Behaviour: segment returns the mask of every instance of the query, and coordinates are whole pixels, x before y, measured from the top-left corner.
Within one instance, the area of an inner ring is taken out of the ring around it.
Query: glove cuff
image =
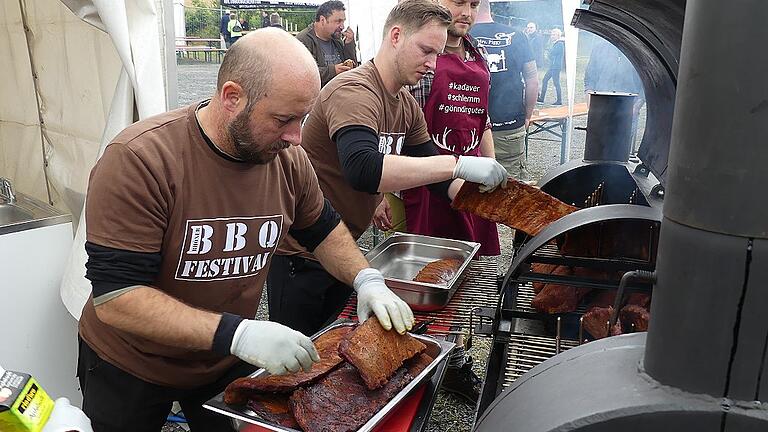
[[[372,281],[380,281],[381,283],[385,283],[384,278],[380,271],[376,269],[372,268],[365,268],[358,273],[353,282],[353,287],[356,292],[359,292],[359,289],[366,284]]]
[[[453,171],[452,175],[452,179],[455,179],[460,178],[460,168],[461,160],[463,156],[453,154],[456,159],[456,164]]]
[[[231,354],[231,349],[236,330],[244,319],[240,316],[224,312],[213,337],[212,351],[222,355],[227,355]]]

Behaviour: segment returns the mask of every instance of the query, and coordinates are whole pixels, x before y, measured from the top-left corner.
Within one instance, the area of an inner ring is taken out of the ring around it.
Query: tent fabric
[[[120,70],[120,63],[108,36],[83,23],[56,0],[1,1],[0,34],[0,58],[9,59],[0,63],[0,152],[0,175],[10,178],[18,191],[50,203],[64,211],[79,213],[90,167],[95,160],[108,110]],[[25,22],[29,31],[23,31]]]
[[[372,2],[369,0],[345,0],[347,23],[356,33],[359,40],[358,49],[360,53],[360,61],[365,62],[373,58],[381,45],[383,29],[385,20],[392,8],[397,4],[397,0],[379,0]]]

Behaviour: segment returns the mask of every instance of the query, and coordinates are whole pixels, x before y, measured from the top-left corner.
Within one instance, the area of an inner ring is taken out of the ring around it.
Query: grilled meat
[[[545,274],[560,274],[554,271],[560,267],[564,269],[568,269],[568,267],[552,264],[533,263],[531,266],[531,272]],[[532,285],[534,293],[539,293],[543,289],[546,284],[545,282],[535,281],[537,282],[532,282]]]
[[[569,205],[534,187],[510,178],[506,188],[498,188],[491,192],[481,194],[476,183],[465,182],[452,203],[453,209],[469,211],[486,219],[509,226],[532,236],[537,234],[546,226],[564,216],[579,209]]]
[[[369,389],[374,389],[385,385],[389,377],[406,361],[427,348],[423,343],[407,334],[401,336],[395,331],[386,331],[375,317],[371,317],[353,331],[344,337],[339,346],[339,352],[343,358],[356,367]]]
[[[648,330],[649,316],[648,310],[641,306],[633,304],[628,304],[620,310],[619,317],[626,330],[643,332]]]
[[[263,375],[255,378],[247,377],[238,378],[227,386],[224,395],[224,400],[226,404],[239,405],[244,404],[251,394],[267,392],[280,393],[290,393],[298,387],[314,382],[329,372],[343,361],[339,354],[339,345],[342,339],[353,330],[352,326],[342,326],[324,333],[314,341],[317,350],[321,360],[313,364],[309,372],[301,371],[293,374],[281,375]]]
[[[346,364],[310,387],[298,390],[291,396],[290,401],[295,418],[305,432],[347,432],[354,431],[364,424],[388,403],[398,392],[415,378],[433,359],[429,356],[422,353],[406,363],[404,367],[399,368],[385,385],[375,390],[370,390],[354,366]]]
[[[612,306],[606,307],[593,307],[586,312],[583,316],[582,322],[584,329],[588,331],[595,339],[600,339],[606,337],[608,334],[608,324],[610,320],[610,316],[613,310]],[[622,334],[621,322],[617,321],[617,323],[611,328],[610,335],[614,336]]]
[[[455,276],[461,266],[462,261],[458,259],[441,259],[429,263],[423,268],[419,272],[415,277],[413,281],[442,285],[448,285]]]
[[[276,394],[251,394],[246,405],[260,417],[270,422],[285,427],[298,429],[299,425],[293,415],[289,401],[289,395],[285,394],[278,395]]]

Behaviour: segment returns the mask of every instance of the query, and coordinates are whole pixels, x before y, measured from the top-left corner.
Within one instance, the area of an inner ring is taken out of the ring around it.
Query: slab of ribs
[[[426,346],[418,340],[412,337],[404,337],[393,331],[386,331],[381,325],[377,319],[368,319],[343,339],[339,346],[339,354],[356,368],[369,389],[373,390],[386,384],[388,379],[407,359],[411,358],[425,350]]]
[[[298,387],[314,382],[329,372],[343,361],[338,351],[339,344],[346,335],[352,331],[352,326],[343,326],[324,333],[314,341],[317,350],[321,360],[313,365],[309,371],[300,371],[294,374],[280,375],[261,375],[257,377],[245,377],[239,378],[229,384],[225,390],[224,397],[225,403],[232,405],[241,405],[248,399],[249,395],[263,392],[280,393],[290,393]]]
[[[420,270],[413,280],[419,282],[428,283],[447,286],[453,279],[461,266],[462,260],[449,258],[447,259],[442,259],[428,263],[425,267]]]
[[[349,432],[357,430],[379,411],[432,360],[427,356],[427,360],[418,360],[411,365],[398,368],[384,385],[374,390],[370,390],[355,367],[350,364],[346,364],[328,375],[316,384],[308,388],[300,389],[293,393],[290,399],[291,406],[296,420],[305,432]]]
[[[561,201],[537,188],[510,178],[506,188],[498,188],[491,192],[481,193],[476,183],[465,182],[451,204],[454,209],[471,212],[491,221],[504,224],[533,236],[537,234],[549,224],[579,209]]]
[[[424,352],[426,345],[409,335],[400,335],[393,331],[385,331],[374,316],[359,326],[342,326],[324,333],[314,341],[322,360],[314,365],[310,371],[287,375],[238,378],[225,389],[224,400],[229,405],[245,405],[263,419],[281,426],[309,432],[339,432],[356,430],[378,412],[403,388],[434,360]]]

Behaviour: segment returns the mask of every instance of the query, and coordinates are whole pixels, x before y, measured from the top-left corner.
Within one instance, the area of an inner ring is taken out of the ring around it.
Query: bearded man
[[[233,430],[229,419],[201,408],[203,403],[223,390],[228,383],[261,367],[273,374],[308,370],[319,358],[311,339],[281,324],[255,319],[265,279],[278,244],[289,232],[294,240],[312,252],[329,272],[358,291],[358,314],[362,320],[374,314],[385,328],[403,333],[412,326],[413,316],[408,306],[387,288],[379,271],[370,268],[332,206],[324,198],[308,157],[301,147],[301,121],[318,98],[320,78],[314,61],[302,44],[283,30],[268,28],[249,33],[229,50],[219,70],[216,94],[209,100],[146,119],[127,128],[113,140],[91,173],[86,211],[87,233],[87,275],[94,292],[84,307],[79,329],[80,343],[78,374],[84,398],[83,409],[97,431],[160,431],[173,402],[178,400],[193,431]]]

